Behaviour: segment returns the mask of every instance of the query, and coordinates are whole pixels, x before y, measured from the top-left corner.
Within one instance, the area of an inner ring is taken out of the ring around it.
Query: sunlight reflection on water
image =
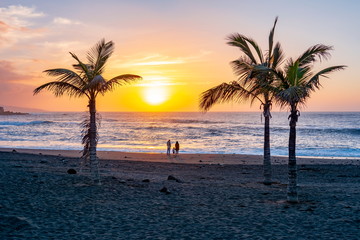
[[[145,152],[166,152],[166,142],[169,138],[173,144],[179,140],[181,153],[227,153],[254,154],[261,155],[263,151],[263,123],[260,113],[216,113],[210,112],[205,114],[196,113],[102,113],[102,118],[99,130],[100,138],[98,150]],[[0,116],[0,147],[60,149],[67,149],[82,150],[79,123],[86,117],[87,113],[42,113],[17,116]],[[297,130],[297,156],[306,156],[360,157],[360,113],[303,113],[299,119]],[[272,155],[287,155],[288,127],[287,112],[274,112],[271,121],[271,145]]]

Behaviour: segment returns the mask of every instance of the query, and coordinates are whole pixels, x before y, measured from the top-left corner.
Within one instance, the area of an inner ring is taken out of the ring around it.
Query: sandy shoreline
[[[325,164],[303,163],[299,163],[299,194],[300,204],[292,205],[286,203],[287,166],[279,163],[273,166],[273,179],[276,183],[270,186],[263,185],[261,156],[182,154],[180,159],[167,159],[166,154],[156,154],[105,152],[100,154],[101,159],[100,170],[102,184],[98,187],[92,184],[88,167],[81,165],[75,151],[19,150],[13,151],[0,149],[0,184],[2,191],[0,198],[0,239],[94,239],[98,240],[129,239],[281,239],[360,239],[360,167],[357,161],[339,164]],[[76,174],[67,174],[69,168],[76,169]],[[171,174],[176,180],[167,180]],[[168,192],[160,192],[165,187]]]
[[[97,151],[99,159],[116,160],[142,161],[149,162],[176,163],[195,164],[229,164],[234,165],[238,164],[255,165],[263,165],[263,157],[259,155],[231,154],[180,154],[176,156],[172,154],[169,156],[164,153],[149,153],[129,152],[107,151]],[[81,156],[80,150],[59,150],[37,149],[0,148],[0,151],[11,152],[14,150],[20,153],[39,154],[69,157],[76,158]],[[298,164],[325,164],[360,165],[360,159],[344,158],[329,158],[309,157],[303,158],[299,157],[297,160]],[[279,165],[287,164],[287,157],[277,156],[272,156],[272,164],[276,165],[281,164]]]

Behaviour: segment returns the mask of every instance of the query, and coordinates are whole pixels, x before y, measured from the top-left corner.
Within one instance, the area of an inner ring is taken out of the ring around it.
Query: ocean
[[[193,153],[244,154],[263,155],[263,124],[264,120],[260,112],[217,112],[199,113],[195,112],[167,113],[142,113],[106,112],[101,114],[101,122],[99,130],[100,139],[98,145],[98,150],[137,152],[166,152],[166,143],[169,138],[174,146],[175,141],[180,142],[180,153]],[[88,116],[86,112],[57,112],[33,113],[25,115],[0,116],[0,147],[9,148],[57,149],[66,150],[82,150],[80,123]],[[360,112],[303,112],[299,118],[297,129],[297,156],[333,157],[360,158]],[[271,155],[284,156],[288,154],[288,139],[289,129],[287,112],[273,112],[271,122]]]

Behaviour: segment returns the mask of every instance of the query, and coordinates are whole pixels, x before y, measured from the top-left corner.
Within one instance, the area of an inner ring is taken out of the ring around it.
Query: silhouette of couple
[[[177,154],[179,153],[180,145],[178,141],[177,140],[173,149],[173,154]],[[167,142],[167,155],[170,155],[171,146],[171,142],[169,139]]]

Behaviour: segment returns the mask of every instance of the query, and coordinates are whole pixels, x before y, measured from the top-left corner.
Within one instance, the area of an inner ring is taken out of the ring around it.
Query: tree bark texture
[[[264,130],[264,155],[263,164],[264,184],[269,186],[272,182],[272,175],[271,164],[270,145],[270,120],[271,116],[270,111],[270,104],[264,104],[263,114],[265,119]]]
[[[97,135],[96,114],[96,108],[95,101],[94,99],[89,101],[90,121],[90,140],[89,151],[90,165],[92,177],[95,184],[100,184],[99,167],[99,162],[97,156],[96,150],[97,144]]]
[[[289,146],[288,173],[288,180],[287,197],[287,201],[291,203],[296,203],[298,202],[297,181],[297,173],[296,152],[296,125],[298,117],[298,111],[296,110],[292,110],[291,112],[290,119],[290,123]]]

